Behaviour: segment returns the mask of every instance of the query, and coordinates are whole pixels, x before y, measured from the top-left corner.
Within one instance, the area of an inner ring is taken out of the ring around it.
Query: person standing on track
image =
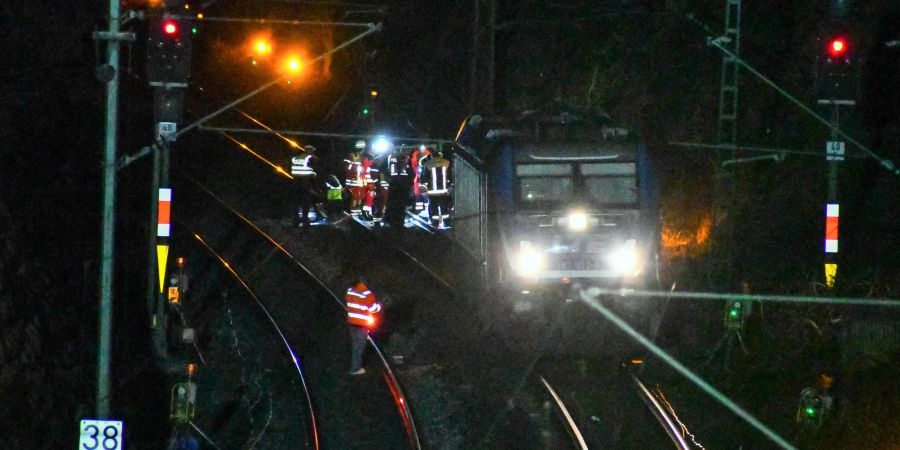
[[[409,161],[410,169],[413,173],[413,183],[412,187],[414,202],[413,209],[417,215],[426,209],[426,196],[423,188],[424,184],[423,173],[424,169],[423,165],[425,161],[431,157],[431,151],[423,145],[411,154]]]
[[[363,363],[363,355],[369,331],[377,327],[377,320],[375,315],[381,311],[382,306],[367,285],[364,276],[360,275],[355,284],[347,289],[345,297],[351,341],[351,375],[360,375],[366,373]]]
[[[446,229],[446,221],[449,217],[449,210],[452,204],[450,196],[450,161],[443,157],[442,152],[438,152],[435,156],[429,158],[422,164],[424,171],[423,177],[426,181],[426,190],[429,202],[428,203],[429,214],[433,225],[439,229]]]
[[[364,199],[366,186],[362,163],[362,154],[366,147],[366,142],[363,140],[356,141],[353,151],[343,160],[346,170],[345,182],[344,186],[348,189],[350,196],[349,208],[351,215],[356,216],[360,215],[362,211],[362,203]]]
[[[314,194],[313,189],[315,184],[316,174],[315,168],[318,160],[314,155],[316,149],[311,144],[304,147],[302,153],[292,157],[291,174],[294,178],[297,185],[297,192],[300,202],[300,207],[298,213],[299,220],[298,221],[300,227],[304,227],[309,225],[309,213],[311,209],[316,212],[316,222],[321,219],[319,212],[314,203]]]

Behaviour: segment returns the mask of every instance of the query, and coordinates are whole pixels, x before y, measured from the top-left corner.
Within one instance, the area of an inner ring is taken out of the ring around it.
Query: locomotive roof
[[[514,146],[516,163],[563,162],[591,162],[614,161],[631,161],[635,160],[637,142],[630,139],[626,140],[604,141],[573,143],[545,142],[538,143],[528,142],[521,142]]]

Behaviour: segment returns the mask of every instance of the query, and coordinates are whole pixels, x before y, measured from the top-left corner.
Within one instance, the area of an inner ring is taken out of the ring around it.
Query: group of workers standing
[[[331,172],[320,181],[323,170],[314,146],[306,145],[300,154],[293,156],[291,162],[291,174],[294,178],[300,207],[297,212],[299,226],[304,227],[310,224],[309,214],[314,213],[317,222],[328,217],[335,218],[342,210],[357,218],[377,224],[383,223],[387,209],[389,196],[392,190],[402,191],[405,198],[415,215],[427,214],[432,224],[439,229],[447,228],[451,204],[451,163],[441,152],[434,152],[426,146],[390,148],[378,152],[363,140],[357,140],[351,152],[340,162],[344,173],[343,182]],[[319,187],[324,187],[324,196],[318,193]],[[324,204],[324,213],[318,203]]]
[[[451,162],[440,152],[434,152],[426,146],[375,149],[364,140],[358,140],[334,171],[326,171],[313,146],[309,144],[291,158],[291,174],[294,179],[295,194],[300,206],[290,214],[297,214],[297,222],[301,228],[311,225],[310,215],[315,215],[315,223],[325,219],[336,221],[344,217],[342,211],[360,220],[381,224],[385,221],[389,195],[402,194],[405,207],[409,207],[414,215],[421,216],[427,213],[430,222],[439,229],[447,228],[451,207]],[[350,374],[355,375],[364,374],[363,355],[369,334],[377,328],[382,306],[361,275],[345,292],[344,297],[351,342],[351,355]],[[343,180],[333,173],[343,171]]]

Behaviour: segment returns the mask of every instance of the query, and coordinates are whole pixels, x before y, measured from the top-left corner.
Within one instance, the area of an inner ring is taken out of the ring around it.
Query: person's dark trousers
[[[351,366],[350,373],[355,372],[362,368],[363,360],[363,355],[366,344],[368,334],[368,330],[365,328],[351,325],[350,327],[351,345]]]
[[[315,208],[313,194],[311,190],[313,186],[313,178],[308,176],[303,177],[297,177],[296,182],[298,186],[297,191],[298,200],[300,201],[299,222],[303,224],[309,224],[309,214],[310,210],[316,211],[316,220],[319,220],[318,212]]]

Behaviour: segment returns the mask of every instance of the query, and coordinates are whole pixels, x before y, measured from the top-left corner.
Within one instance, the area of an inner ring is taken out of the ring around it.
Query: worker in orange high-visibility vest
[[[345,294],[345,299],[347,311],[347,318],[350,330],[351,342],[351,367],[350,374],[355,375],[360,375],[367,372],[362,366],[363,355],[369,331],[377,327],[377,315],[383,307],[369,288],[364,277],[359,275],[357,282],[352,286],[348,288]]]

